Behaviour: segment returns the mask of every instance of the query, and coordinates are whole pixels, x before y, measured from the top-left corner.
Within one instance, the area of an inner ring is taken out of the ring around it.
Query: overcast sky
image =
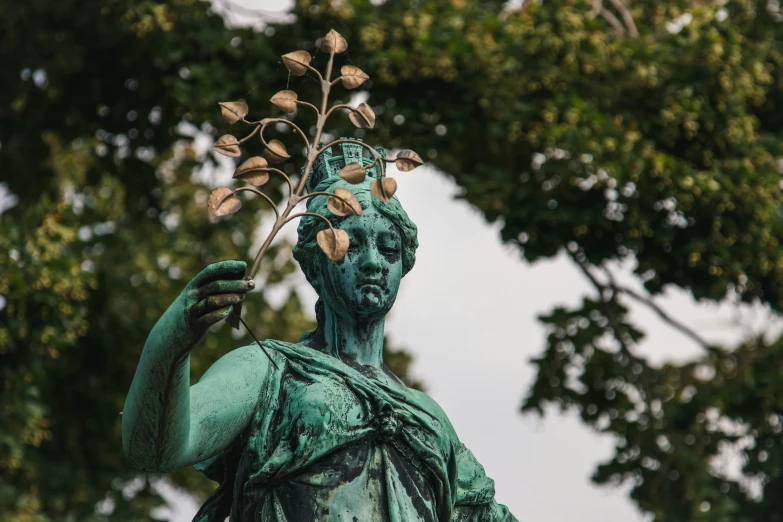
[[[398,300],[386,324],[393,345],[406,348],[415,356],[414,374],[425,382],[429,394],[444,408],[462,441],[471,449],[496,484],[496,500],[507,505],[521,522],[639,522],[645,520],[626,497],[626,490],[594,488],[588,478],[596,464],[611,454],[614,441],[591,433],[572,415],[553,412],[543,420],[519,414],[520,403],[534,376],[529,360],[543,351],[545,334],[535,317],[557,305],[577,306],[583,296],[592,291],[580,273],[563,257],[529,266],[512,248],[501,245],[497,226],[488,226],[475,208],[453,198],[458,188],[446,175],[425,167],[409,173],[389,172],[398,179],[398,197],[419,229],[420,246],[414,270],[404,279]],[[678,291],[658,301],[668,310],[712,340],[730,342],[740,339],[742,332],[730,322],[738,312],[730,307],[697,306],[687,294]],[[691,341],[661,323],[652,312],[632,305],[632,318],[649,334],[641,349],[656,361],[686,359],[700,353]],[[178,497],[172,522],[189,522],[198,506],[190,500]],[[284,2],[243,0],[242,4],[268,10],[284,8]],[[315,302],[315,294],[300,277],[299,290],[309,309]],[[743,319],[762,326],[769,317],[760,311],[744,311]],[[627,274],[629,267],[617,267]]]

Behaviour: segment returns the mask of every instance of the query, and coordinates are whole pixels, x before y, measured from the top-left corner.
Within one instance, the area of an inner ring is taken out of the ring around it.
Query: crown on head
[[[334,182],[341,179],[338,174],[348,163],[360,163],[366,167],[374,162],[374,158],[364,156],[365,148],[355,143],[343,142],[323,151],[317,158],[312,167],[310,175],[307,181],[307,191],[312,191],[323,181],[328,178],[334,178]],[[366,170],[366,176],[377,179],[381,178],[381,165],[379,161],[373,167]],[[374,148],[382,158],[386,158],[386,151],[380,146]],[[340,139],[351,139],[355,141],[363,141],[357,138],[349,138],[341,137]],[[335,154],[334,148],[338,148],[341,154]],[[320,143],[319,149],[326,144]]]

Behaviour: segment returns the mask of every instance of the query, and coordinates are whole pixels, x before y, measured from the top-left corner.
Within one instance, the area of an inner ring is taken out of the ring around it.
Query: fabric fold
[[[222,522],[229,514],[233,522],[300,522],[299,518],[286,518],[301,509],[301,499],[312,499],[312,520],[341,520],[335,506],[348,507],[373,519],[394,522],[447,522],[459,520],[515,521],[505,509],[494,502],[494,484],[469,450],[460,443],[445,415],[433,401],[418,391],[400,387],[371,378],[336,358],[305,346],[270,340],[263,343],[277,364],[264,384],[250,425],[240,438],[220,455],[195,466],[221,484],[198,513],[193,522]]]

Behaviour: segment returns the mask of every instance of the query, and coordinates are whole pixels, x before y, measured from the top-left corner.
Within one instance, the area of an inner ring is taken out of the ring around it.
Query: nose
[[[359,260],[361,270],[366,273],[371,274],[377,273],[381,271],[381,254],[375,246],[371,244],[364,248],[362,250],[361,256]]]

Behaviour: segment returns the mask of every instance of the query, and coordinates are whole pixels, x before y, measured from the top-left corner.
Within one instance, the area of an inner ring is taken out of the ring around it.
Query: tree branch
[[[615,8],[620,14],[627,29],[629,34],[633,38],[639,37],[639,34],[636,25],[626,5],[622,0],[609,0]]]
[[[645,305],[652,310],[665,322],[691,339],[698,344],[704,349],[711,352],[717,348],[689,327],[672,317],[648,296],[645,296],[628,287],[617,285],[608,270],[604,269],[608,276],[610,281],[609,286],[616,292],[624,294]]]
[[[579,252],[574,253],[569,251],[569,254],[583,273],[590,281],[598,292],[602,310],[611,324],[616,337],[621,346],[621,351],[633,361],[642,362],[636,356],[632,354],[625,338],[626,333],[619,330],[621,330],[614,314],[611,309],[609,301],[605,296],[605,292],[612,289],[601,283],[592,273],[583,253]]]
[[[620,37],[625,37],[629,32],[632,38],[638,37],[638,31],[632,17],[626,7],[621,0],[610,0],[615,7],[621,14],[626,25],[624,26],[622,22],[618,19],[616,15],[603,6],[603,0],[593,0],[590,16],[594,17],[601,16],[609,23]]]

